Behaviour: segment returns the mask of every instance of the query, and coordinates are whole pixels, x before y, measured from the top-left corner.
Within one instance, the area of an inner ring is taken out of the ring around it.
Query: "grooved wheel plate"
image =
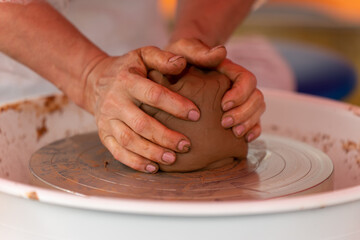
[[[186,173],[170,173],[160,172],[156,174],[148,174],[135,171],[116,161],[101,143],[96,133],[89,133],[68,138],[55,142],[44,147],[34,153],[30,161],[30,169],[34,177],[34,181],[39,185],[53,187],[73,194],[142,199],[171,200],[233,200],[266,199],[291,195],[318,192],[332,189],[331,177],[333,170],[332,162],[328,156],[319,150],[300,142],[285,138],[268,135],[264,135],[258,140],[250,144],[248,159],[234,162],[223,167]]]

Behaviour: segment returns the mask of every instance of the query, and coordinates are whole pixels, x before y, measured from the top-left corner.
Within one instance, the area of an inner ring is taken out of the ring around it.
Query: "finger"
[[[190,148],[191,142],[187,137],[182,134],[167,128],[159,122],[142,111],[138,107],[132,103],[120,107],[127,110],[118,112],[119,116],[116,118],[120,119],[135,132],[139,135],[160,146],[174,151],[181,152],[187,152]]]
[[[186,66],[186,61],[184,57],[175,55],[172,53],[161,50],[159,48],[150,46],[151,47],[144,47],[137,50],[142,58],[143,61],[147,68],[148,69],[154,69],[164,74],[171,74],[176,75],[181,73]]]
[[[263,94],[258,90],[256,90],[244,104],[236,107],[224,113],[222,117],[222,121],[221,122],[223,127],[228,128],[238,124],[244,122],[253,117],[254,114],[259,111],[263,112],[265,109],[265,104]]]
[[[169,88],[171,84],[170,83],[166,77],[162,74],[159,72],[155,70],[153,70],[149,72],[148,77],[151,80],[159,84],[168,88]]]
[[[260,108],[248,119],[245,121],[238,124],[231,128],[235,136],[239,138],[239,137],[243,137],[244,135],[248,135],[249,131],[260,121],[260,118],[264,111],[264,108]]]
[[[127,90],[130,95],[140,101],[144,103],[162,110],[180,119],[195,121],[199,120],[200,116],[200,111],[194,103],[188,99],[168,89],[167,88],[145,78],[143,78],[137,75],[133,75],[134,78],[132,82],[135,80],[136,84],[132,84],[128,86]]]
[[[256,88],[257,81],[254,75],[246,69],[238,65],[231,62],[230,60],[226,59],[218,66],[217,70],[222,73],[226,75],[232,82],[233,80],[233,85],[231,89],[224,94],[222,101],[222,107],[225,112],[231,109],[244,103],[254,91]]]
[[[110,151],[114,158],[122,163],[135,170],[147,173],[155,173],[157,172],[159,168],[157,164],[140,156],[121,147],[113,136],[109,135],[103,135],[99,132],[100,138],[105,147]]]
[[[257,124],[250,130],[249,131],[246,135],[245,138],[247,142],[251,142],[258,138],[260,136],[261,132],[261,126],[259,123]]]
[[[112,134],[116,140],[119,145],[128,150],[149,160],[159,163],[167,165],[172,165],[175,161],[176,157],[175,153],[169,150],[164,149],[157,145],[141,137],[133,131],[127,126],[119,120],[110,120],[109,122],[112,130]]]
[[[225,58],[227,53],[225,46],[221,45],[211,48],[199,40],[192,38],[190,39],[181,39],[169,45],[167,49],[171,52],[178,55],[184,56],[186,60],[190,63],[199,67],[209,68],[213,68],[219,65]]]

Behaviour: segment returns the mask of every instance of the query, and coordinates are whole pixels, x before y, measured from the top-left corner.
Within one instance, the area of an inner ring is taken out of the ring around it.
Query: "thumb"
[[[151,46],[144,47],[136,50],[139,55],[140,55],[143,62],[148,70],[156,70],[164,74],[176,75],[182,72],[186,66],[186,61],[183,56],[177,56],[172,53],[160,50],[159,48]]]
[[[221,45],[211,48],[204,43],[200,39],[191,38],[187,39],[183,38],[171,43],[167,46],[166,50],[171,52],[177,55],[184,56],[188,63],[192,64],[198,67],[209,68],[213,68],[219,65],[226,57],[227,52],[225,46]]]

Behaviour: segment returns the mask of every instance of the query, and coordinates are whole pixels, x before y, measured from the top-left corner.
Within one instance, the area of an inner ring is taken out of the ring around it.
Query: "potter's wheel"
[[[228,200],[263,199],[328,190],[332,188],[331,176],[333,171],[333,166],[329,157],[320,151],[303,143],[288,139],[269,135],[265,136],[251,144],[247,160],[237,161],[222,167],[194,172],[186,173],[170,173],[160,172],[156,174],[140,173],[129,168],[112,158],[111,154],[103,147],[96,133],[92,133],[75,136],[58,141],[44,147],[35,153],[30,160],[30,167],[36,183],[45,186],[50,186],[73,194],[145,199],[178,200]]]

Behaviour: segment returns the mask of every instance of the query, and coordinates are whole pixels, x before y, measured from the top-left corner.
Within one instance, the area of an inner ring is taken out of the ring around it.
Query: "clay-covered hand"
[[[185,152],[189,150],[191,144],[189,139],[184,135],[167,128],[153,118],[142,111],[139,106],[144,103],[164,111],[180,119],[196,121],[200,116],[200,112],[194,103],[182,96],[171,91],[167,88],[147,79],[147,74],[152,68],[164,74],[179,74],[187,66],[184,58],[161,50],[155,47],[145,47],[130,52],[120,57],[112,57],[106,56],[97,62],[87,76],[84,96],[84,108],[94,114],[98,128],[99,135],[102,142],[117,160],[138,171],[153,173],[157,171],[159,163],[166,165],[172,164],[176,157],[175,152]]]
[[[232,85],[231,89],[227,91],[222,100],[221,105],[224,112],[221,123],[224,128],[232,128],[233,132],[237,137],[244,137],[249,143],[261,135],[260,118],[265,110],[265,104],[263,95],[260,90],[256,88],[256,79],[254,75],[246,69],[226,59],[226,51],[225,47],[221,45],[211,48],[199,40],[194,38],[186,39],[182,38],[171,42],[166,49],[175,54],[186,57],[187,62],[199,67],[215,69],[219,72],[224,74],[232,81]]]
[[[266,107],[263,94],[256,86],[257,83],[256,78],[253,74],[246,69],[232,62],[228,59],[226,59],[215,69],[224,74],[232,80],[232,88],[226,92],[222,99],[222,108],[224,112],[221,123],[224,128],[231,128],[236,137],[243,137],[244,135],[247,142],[251,142],[261,135],[261,130],[260,119],[265,110]]]
[[[216,71],[203,71],[191,66],[188,72],[183,73],[183,76],[174,84],[170,84],[168,80],[156,71],[152,71],[148,77],[189,99],[195,103],[199,108],[201,112],[201,117],[199,121],[195,122],[191,122],[176,118],[165,112],[145,104],[141,105],[142,109],[153,116],[166,126],[173,130],[181,132],[191,139],[192,145],[191,150],[187,153],[178,153],[176,162],[172,165],[166,165],[160,164],[160,169],[164,171],[169,171],[184,172],[197,170],[208,167],[219,166],[234,160],[234,158],[239,159],[245,158],[247,154],[247,145],[244,138],[236,138],[230,129],[224,129],[220,124],[223,112],[221,108],[221,100],[225,92],[230,88],[231,82],[226,76]]]

